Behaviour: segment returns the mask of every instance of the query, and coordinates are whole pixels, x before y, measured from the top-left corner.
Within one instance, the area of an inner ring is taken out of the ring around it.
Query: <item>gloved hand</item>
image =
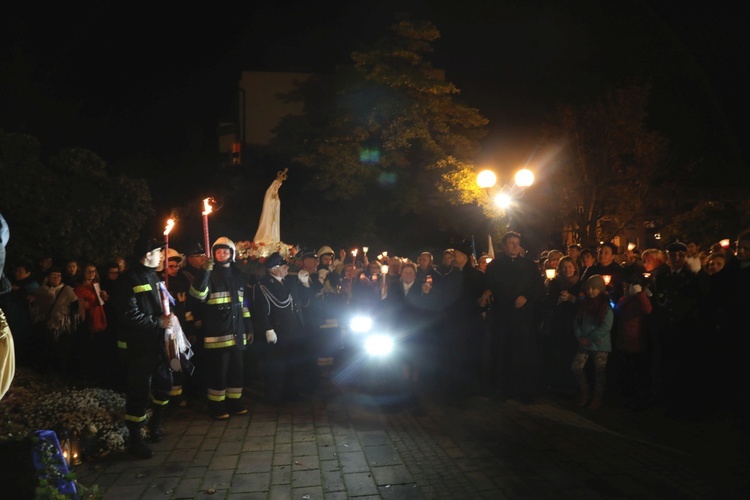
[[[318,272],[319,280],[320,278],[321,282],[325,281],[326,277],[329,272],[329,270],[327,269],[320,269]]]
[[[630,294],[633,295],[634,295],[642,291],[642,286],[638,284],[632,284],[630,287]]]
[[[267,343],[271,343],[276,344],[278,339],[276,334],[274,330],[269,330],[267,331],[266,332],[266,337]]]
[[[305,285],[307,285],[309,281],[309,272],[305,270],[300,270],[298,273],[298,277],[301,283]]]
[[[696,257],[690,257],[686,258],[685,262],[690,271],[694,273],[698,273],[701,269],[702,267],[700,259]]]
[[[201,268],[208,271],[212,271],[214,267],[214,260],[211,258],[207,258],[204,262]]]

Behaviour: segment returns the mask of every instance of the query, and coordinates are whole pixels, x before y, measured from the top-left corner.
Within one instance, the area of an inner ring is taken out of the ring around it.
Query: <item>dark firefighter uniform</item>
[[[129,266],[117,283],[117,289],[114,298],[118,329],[118,347],[124,351],[127,366],[125,419],[129,429],[131,438],[130,451],[141,458],[148,458],[152,452],[142,443],[140,430],[147,417],[147,408],[150,400],[153,412],[149,425],[152,435],[152,440],[159,441],[161,432],[160,424],[164,408],[168,403],[172,382],[171,371],[168,364],[164,338],[165,331],[160,320],[164,313],[159,285],[160,281],[154,268],[148,267],[139,261]],[[144,254],[161,248],[156,240],[139,241],[136,245],[136,255],[145,248]]]
[[[239,402],[242,396],[244,376],[243,361],[243,351],[248,343],[252,343],[252,328],[249,309],[246,305],[244,277],[234,263],[235,245],[229,238],[221,237],[212,245],[212,255],[216,261],[216,249],[223,248],[231,249],[231,259],[229,265],[225,267],[217,260],[217,265],[210,270],[204,268],[198,272],[190,289],[190,295],[204,303],[201,313],[202,321],[201,338],[204,355],[204,375],[211,416],[217,419],[227,419],[230,413],[238,415],[246,414],[248,410]]]

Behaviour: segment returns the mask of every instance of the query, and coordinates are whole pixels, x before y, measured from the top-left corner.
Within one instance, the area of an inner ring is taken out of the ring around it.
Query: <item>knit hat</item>
[[[586,288],[592,288],[597,289],[601,292],[603,292],[607,289],[604,280],[604,278],[600,275],[597,274],[590,276],[586,282]]]

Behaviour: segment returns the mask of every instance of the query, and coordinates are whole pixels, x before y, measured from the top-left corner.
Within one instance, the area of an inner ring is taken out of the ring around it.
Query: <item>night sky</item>
[[[701,157],[706,164],[720,163],[727,173],[744,165],[747,151],[736,145],[747,103],[747,77],[740,51],[746,46],[747,31],[739,27],[744,18],[730,12],[678,11],[661,7],[657,2],[624,2],[628,5],[613,7],[609,1],[573,1],[559,2],[526,1],[408,2],[253,2],[238,8],[226,2],[176,8],[158,3],[103,2],[90,9],[69,3],[45,6],[17,5],[12,15],[4,14],[0,52],[0,89],[3,93],[0,126],[7,131],[25,131],[37,136],[50,149],[71,145],[87,147],[111,162],[142,156],[168,157],[193,148],[214,148],[217,122],[230,116],[241,70],[329,71],[337,64],[348,63],[351,50],[382,35],[398,10],[410,13],[412,18],[432,20],[443,36],[435,45],[433,65],[446,70],[446,78],[462,90],[461,98],[490,118],[490,131],[480,161],[491,163],[517,163],[533,154],[540,121],[557,102],[581,100],[613,85],[635,81],[654,83],[651,124],[670,138],[679,161]]]

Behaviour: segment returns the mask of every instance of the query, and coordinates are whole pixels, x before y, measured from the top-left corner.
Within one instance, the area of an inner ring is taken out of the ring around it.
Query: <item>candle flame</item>
[[[356,257],[357,253],[358,253],[358,249],[353,249],[351,253],[352,253],[352,255]]]
[[[212,207],[210,203],[212,199],[210,197],[203,200],[204,210],[202,213],[203,216],[210,214],[212,211]]]
[[[610,284],[612,276],[610,275],[603,275],[604,284],[608,286]]]
[[[165,228],[164,235],[167,236],[170,232],[172,229],[175,223],[174,219],[170,219],[172,218],[168,219],[167,224]]]

